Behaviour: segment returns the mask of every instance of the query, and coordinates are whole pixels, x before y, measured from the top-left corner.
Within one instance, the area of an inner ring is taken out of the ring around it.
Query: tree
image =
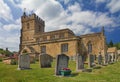
[[[4,50],[0,48],[0,52],[1,54],[5,54],[7,56],[11,56],[13,53],[8,50],[9,51]]]
[[[108,47],[113,47],[113,43],[112,40],[111,40],[108,45]]]

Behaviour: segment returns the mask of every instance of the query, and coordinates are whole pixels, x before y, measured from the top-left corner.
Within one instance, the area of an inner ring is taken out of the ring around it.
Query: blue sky
[[[84,34],[97,32],[101,31],[101,27],[105,26],[105,32],[107,41],[108,43],[111,39],[114,43],[119,42],[120,42],[120,36],[119,38],[120,32],[120,0],[0,0],[0,43],[0,48],[4,48],[4,50],[7,46],[10,50],[14,51],[18,51],[19,47],[19,41],[21,25],[21,20],[20,18],[23,13],[25,7],[28,15],[32,13],[33,12],[37,14],[39,16],[44,20],[45,20],[45,30],[48,31],[56,30],[61,29],[68,28],[72,30],[77,35],[82,35]]]

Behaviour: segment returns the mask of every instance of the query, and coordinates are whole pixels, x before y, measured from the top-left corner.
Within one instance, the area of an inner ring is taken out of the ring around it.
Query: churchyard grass
[[[69,67],[72,71],[72,75],[69,77],[63,77],[55,76],[55,62],[52,63],[52,68],[41,68],[40,69],[39,64],[38,62],[34,64],[31,64],[31,68],[33,69],[27,70],[17,70],[18,65],[10,65],[2,64],[4,63],[0,62],[0,82],[119,82],[120,80],[120,62],[117,62],[113,64],[106,66],[101,67],[103,68],[97,69],[93,69],[93,71],[91,72],[80,72],[78,73],[76,72],[75,61],[70,61],[69,63]]]

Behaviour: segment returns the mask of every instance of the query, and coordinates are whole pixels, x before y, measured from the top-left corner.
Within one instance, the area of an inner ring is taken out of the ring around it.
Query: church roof
[[[117,48],[116,50],[116,47],[110,47],[112,48],[108,48],[107,52],[109,53],[116,52]]]
[[[93,33],[82,35],[79,36],[82,38],[92,36],[101,35],[101,32],[96,32],[98,33]]]
[[[71,30],[67,28],[65,29],[63,29],[51,31],[47,32],[39,33],[35,34],[35,36],[39,36],[40,34],[40,36],[53,34],[59,33],[68,32],[75,36],[75,35],[72,30]]]

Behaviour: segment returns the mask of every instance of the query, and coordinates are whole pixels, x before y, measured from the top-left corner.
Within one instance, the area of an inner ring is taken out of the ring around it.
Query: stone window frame
[[[29,38],[30,37],[26,36],[26,40],[29,40]]]
[[[55,39],[59,39],[59,35],[57,34],[53,35],[55,36]]]
[[[28,22],[27,24],[27,29],[31,28],[30,27],[30,24]]]
[[[46,53],[46,46],[41,46],[41,53]]]
[[[91,53],[92,53],[92,44],[90,40],[87,45],[88,49],[88,54]]]
[[[65,33],[61,33],[59,37],[62,38],[66,37],[65,36]]]
[[[39,24],[38,29],[39,33],[41,30],[41,26]]]
[[[68,52],[68,43],[63,43],[65,44],[61,44],[61,52]]]
[[[46,41],[47,41],[47,36],[43,36],[43,40]]]
[[[55,38],[55,35],[51,35],[50,38],[52,40],[56,39]]]

